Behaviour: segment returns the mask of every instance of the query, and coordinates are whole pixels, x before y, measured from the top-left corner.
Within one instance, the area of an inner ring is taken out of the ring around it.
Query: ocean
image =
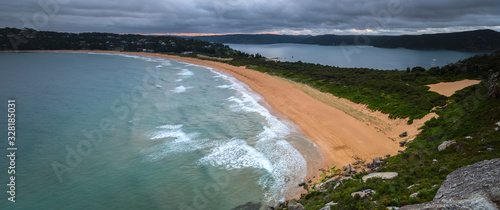
[[[253,54],[259,53],[266,57],[277,57],[279,60],[295,62],[299,61],[340,67],[361,68],[370,68],[384,70],[404,70],[408,67],[412,68],[416,66],[420,66],[427,69],[437,66],[443,66],[479,54],[484,54],[489,52],[464,52],[441,50],[416,50],[396,48],[398,49],[379,48],[368,46],[326,46],[302,44],[286,44],[226,44],[234,49],[248,53]]]
[[[2,114],[5,118],[0,128],[7,132],[7,100],[15,100],[16,110],[16,134],[15,203],[8,201],[9,165],[7,140],[2,143],[3,156],[0,160],[3,172],[0,176],[4,194],[0,202],[0,209],[232,209],[244,207],[263,208],[296,196],[302,190],[296,186],[304,181],[322,165],[322,157],[317,147],[302,135],[298,127],[271,109],[261,97],[235,78],[216,69],[159,58],[111,54],[42,52],[30,53],[1,53],[0,101],[4,103]]]

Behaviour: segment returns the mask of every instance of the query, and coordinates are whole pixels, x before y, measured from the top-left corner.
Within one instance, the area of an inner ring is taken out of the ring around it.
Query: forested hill
[[[272,35],[268,34],[258,35],[241,34],[237,35],[206,36],[190,37],[212,42],[226,43],[247,44],[262,44],[285,43],[313,44],[320,45],[366,45],[384,48],[402,48],[424,50],[443,50],[466,51],[493,51],[500,48],[500,32],[489,30],[477,30],[472,31],[448,33],[413,35],[389,36],[385,35],[381,36],[367,35],[329,35],[307,36],[302,35],[298,36],[290,35]]]
[[[300,43],[305,40],[312,37],[311,35],[286,35],[264,34],[233,34],[231,35],[209,36],[200,36],[188,37],[191,38],[198,39],[211,42],[227,43],[250,44],[264,44],[287,43]]]

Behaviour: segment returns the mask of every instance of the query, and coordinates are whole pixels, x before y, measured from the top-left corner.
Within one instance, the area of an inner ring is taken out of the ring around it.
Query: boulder
[[[400,134],[399,133],[399,137],[402,137],[400,138],[408,136],[407,132],[406,131],[404,132]]]
[[[354,197],[355,195],[359,195],[362,198],[368,195],[371,195],[375,193],[377,191],[370,189],[364,189],[366,190],[362,190],[357,192],[351,193],[351,196]]]
[[[401,209],[498,209],[498,205],[500,202],[500,158],[483,161],[467,166],[458,169],[449,174],[444,181],[434,197],[433,201],[426,203],[401,207]]]
[[[362,198],[366,196],[367,194],[366,193],[362,191],[358,191],[358,192],[351,193],[351,196],[354,197],[356,196],[354,195],[358,195]]]
[[[417,197],[419,193],[420,192],[416,192],[412,194],[408,197],[413,198],[417,198]]]
[[[376,158],[372,160],[372,162],[367,163],[366,166],[367,167],[371,169],[378,167],[380,167],[382,165],[383,161],[383,159],[381,158]]]
[[[333,206],[339,204],[332,201],[328,203],[327,202],[326,206]]]
[[[399,142],[400,146],[400,147],[404,147],[407,142],[407,140],[403,140],[405,141],[401,141]]]
[[[304,210],[304,208],[302,204],[298,203],[289,203],[288,205],[288,209],[291,210]]]
[[[373,173],[366,175],[362,177],[362,180],[366,182],[366,180],[370,179],[371,178],[377,178],[388,179],[392,179],[398,175],[398,173],[396,172],[381,172],[379,173]]]
[[[441,144],[438,146],[438,151],[441,151],[445,149],[449,146],[456,143],[456,141],[455,140],[451,140],[449,141],[445,141]]]
[[[328,187],[332,185],[334,185],[332,184],[338,180],[338,178],[333,178],[331,179],[330,179],[321,183],[319,183],[319,184],[315,186],[315,190],[318,191],[322,192],[326,192]]]

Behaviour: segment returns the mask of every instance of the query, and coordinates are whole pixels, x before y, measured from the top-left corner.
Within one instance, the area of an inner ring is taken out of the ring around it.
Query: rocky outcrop
[[[455,140],[451,140],[449,141],[445,141],[441,144],[438,146],[438,151],[441,151],[445,149],[449,146],[457,142]]]
[[[491,73],[491,75],[488,81],[489,86],[488,87],[488,97],[491,99],[495,99],[500,98],[500,84],[498,80],[500,72],[495,72],[495,73]]]
[[[373,173],[363,176],[362,179],[365,183],[367,179],[374,178],[391,179],[392,179],[398,175],[398,173],[396,172],[382,172],[378,173]]]
[[[471,165],[460,168],[449,174],[446,179],[442,184],[433,200],[433,201],[427,203],[407,206],[402,207],[401,209],[498,209],[500,204],[500,159],[494,159],[476,163]]]
[[[289,203],[291,204],[287,204],[289,205],[287,206],[289,210],[304,210],[304,208],[302,204],[298,203]]]

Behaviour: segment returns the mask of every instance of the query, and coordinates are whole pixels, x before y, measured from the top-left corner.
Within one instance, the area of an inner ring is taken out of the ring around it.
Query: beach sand
[[[404,139],[412,140],[418,133],[418,129],[426,121],[436,116],[434,112],[419,120],[414,120],[413,125],[407,125],[407,120],[403,119],[392,120],[385,114],[368,109],[365,105],[357,104],[345,99],[342,99],[327,93],[323,93],[306,85],[293,82],[286,79],[273,76],[257,71],[218,62],[185,57],[141,52],[88,51],[66,51],[73,52],[116,53],[165,58],[209,67],[220,70],[231,75],[240,81],[248,85],[252,90],[261,95],[264,99],[275,111],[284,116],[297,125],[309,140],[315,143],[321,151],[324,158],[323,168],[328,168],[334,165],[339,168],[360,159],[370,161],[374,158],[397,154],[399,150],[405,150],[397,144]],[[397,136],[404,131],[408,132],[409,137],[401,138]],[[319,170],[315,176],[319,177]]]
[[[469,86],[477,84],[481,83],[480,82],[480,80],[466,80],[468,79],[460,81],[452,82],[444,82],[430,85],[426,85],[430,87],[430,91],[433,91],[448,97],[452,95],[457,91]]]

